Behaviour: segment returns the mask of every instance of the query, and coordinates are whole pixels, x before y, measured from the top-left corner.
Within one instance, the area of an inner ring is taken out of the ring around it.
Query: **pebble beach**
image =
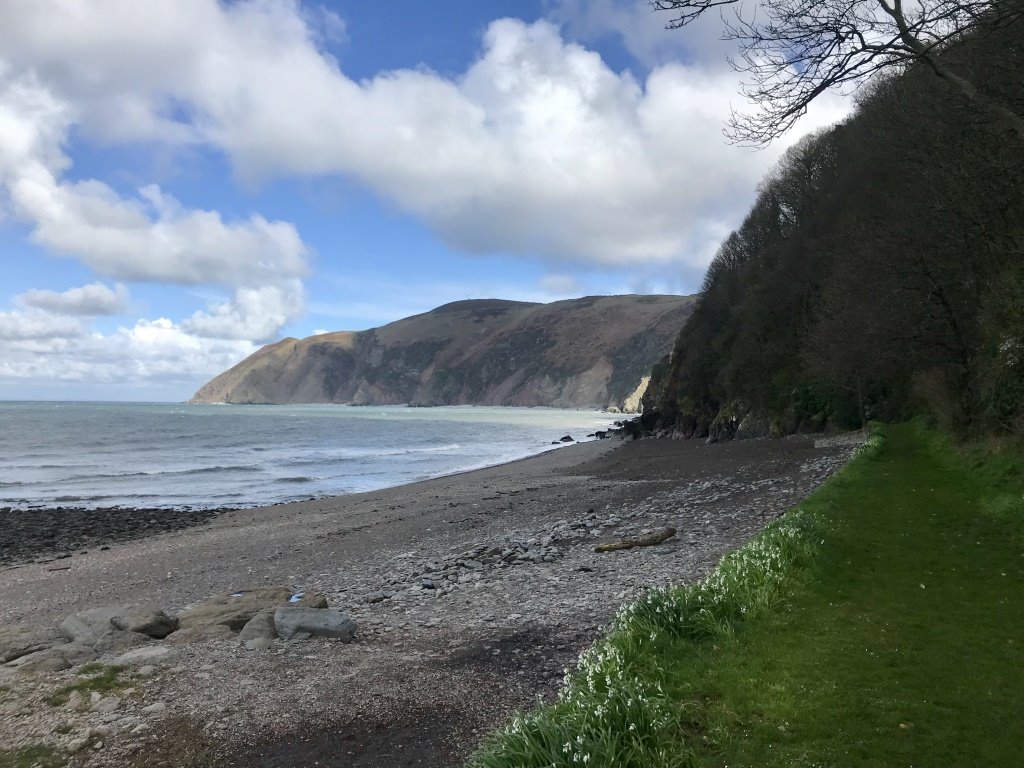
[[[174,616],[217,596],[276,586],[296,595],[314,595],[350,618],[357,628],[352,642],[320,638],[247,644],[229,631],[151,641],[159,662],[128,666],[116,688],[54,705],[53,693],[80,678],[75,668],[42,673],[0,666],[0,739],[13,748],[45,744],[68,756],[70,766],[200,766],[215,758],[227,766],[455,766],[512,713],[556,694],[564,671],[611,620],[618,608],[650,587],[698,580],[728,552],[804,498],[848,460],[860,437],[826,440],[795,437],[716,444],[666,439],[600,441],[576,445],[513,463],[374,492],[208,515],[180,529],[98,537],[85,549],[12,555],[0,569],[0,622],[4,629],[54,627],[72,613],[107,605],[145,603]],[[597,553],[595,546],[671,527],[677,533],[656,546]],[[113,650],[98,661],[116,660]]]

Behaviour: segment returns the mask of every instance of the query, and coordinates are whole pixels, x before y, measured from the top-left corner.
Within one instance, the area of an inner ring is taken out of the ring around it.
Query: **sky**
[[[201,384],[271,340],[335,330],[363,330],[464,298],[498,298],[544,302],[595,294],[694,293],[721,240],[740,223],[762,178],[799,137],[843,117],[849,100],[837,96],[820,99],[792,133],[762,151],[728,144],[721,133],[731,108],[744,107],[716,17],[673,32],[645,0],[394,0],[390,2],[277,0],[3,0],[0,17],[0,399],[186,400]]]

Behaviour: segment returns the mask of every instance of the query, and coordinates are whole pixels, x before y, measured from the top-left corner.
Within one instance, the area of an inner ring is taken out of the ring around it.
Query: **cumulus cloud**
[[[283,326],[293,318],[296,307],[303,306],[303,288],[300,281],[294,280],[286,284],[238,289],[230,301],[215,304],[206,311],[198,311],[182,324],[182,329],[199,337],[212,338],[266,341],[274,337]]]
[[[142,320],[106,334],[92,330],[68,317],[28,310],[0,313],[0,380],[86,381],[112,383],[131,383],[153,381],[194,385],[234,364],[257,348],[251,341],[199,338],[168,319]]]
[[[49,313],[60,315],[85,316],[116,315],[121,313],[127,308],[128,292],[124,286],[119,284],[112,288],[102,283],[98,282],[71,289],[59,293],[51,290],[31,290],[16,297],[18,303]]]
[[[58,7],[36,0],[14,0],[0,7],[0,49],[17,67],[30,68],[78,108],[84,134],[106,141],[144,140],[209,145],[226,152],[240,176],[253,179],[276,175],[347,175],[427,222],[453,245],[470,252],[531,252],[547,259],[620,266],[656,262],[705,263],[708,242],[742,215],[756,183],[784,147],[756,153],[723,144],[720,131],[738,87],[735,73],[698,64],[658,63],[643,80],[611,70],[595,52],[565,40],[554,23],[501,19],[488,26],[479,58],[459,77],[446,78],[426,70],[388,71],[366,81],[355,82],[317,45],[323,30],[294,2],[171,0],[138,3],[131,0],[67,0]],[[101,217],[139,218],[139,200],[111,206],[103,189],[76,190]],[[290,263],[297,247],[293,233],[252,221],[243,223]],[[620,3],[601,2],[597,7],[620,28]],[[132,248],[134,241],[109,245],[119,254]],[[55,239],[63,229],[57,224],[47,230]]]
[[[77,338],[84,333],[83,325],[72,318],[52,315],[46,312],[30,311],[24,312],[14,311],[12,312],[0,312],[0,350],[3,350],[3,342],[22,342],[57,339]]]

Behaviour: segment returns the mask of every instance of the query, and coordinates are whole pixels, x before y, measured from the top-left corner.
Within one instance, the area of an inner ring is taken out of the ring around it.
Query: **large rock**
[[[165,645],[154,644],[130,650],[115,659],[113,663],[117,665],[130,666],[163,665],[172,663],[178,659],[178,651]]]
[[[149,643],[153,639],[148,636],[140,633],[112,629],[99,637],[92,647],[95,652],[100,654],[105,653],[120,652]]]
[[[0,627],[0,665],[9,662],[26,655],[50,648],[68,642],[62,632],[55,628],[38,629],[19,625],[4,627]]]
[[[111,622],[112,617],[119,615],[126,606],[105,606],[82,611],[68,616],[60,625],[60,630],[69,641],[92,646],[103,634],[115,628]]]
[[[178,620],[169,616],[162,610],[152,607],[131,605],[123,607],[122,611],[110,619],[112,625],[119,630],[138,633],[157,639],[162,639],[178,629]]]
[[[357,625],[346,615],[335,609],[317,609],[298,607],[281,607],[274,612],[274,622],[278,635],[285,641],[305,639],[312,636],[340,639],[344,642],[352,642]]]
[[[761,438],[769,436],[771,431],[771,425],[769,421],[766,417],[752,410],[746,414],[740,422],[735,433],[735,438],[739,440]]]
[[[292,589],[284,587],[257,587],[211,598],[181,612],[178,616],[180,630],[218,625],[225,625],[238,632],[258,613],[266,609],[286,605],[292,596]]]
[[[226,625],[216,625],[193,627],[178,630],[167,637],[165,641],[177,645],[181,645],[235,637],[231,628]]]
[[[97,654],[90,646],[78,643],[66,643],[20,657],[7,665],[21,672],[30,673],[59,671],[95,659]]]
[[[245,642],[261,638],[272,640],[277,639],[278,635],[275,625],[274,617],[275,609],[265,609],[252,618],[242,629],[239,635],[239,640]]]

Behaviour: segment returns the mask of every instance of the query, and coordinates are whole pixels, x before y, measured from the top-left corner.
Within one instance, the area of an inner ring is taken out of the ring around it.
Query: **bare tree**
[[[1024,19],[1024,4],[1019,0],[980,0],[957,2],[950,0],[720,0],[650,0],[654,9],[675,14],[667,28],[682,28],[710,10],[730,6],[733,13],[727,18],[723,13],[724,39],[737,41],[739,57],[731,60],[734,69],[749,76],[742,93],[756,105],[753,114],[732,113],[726,133],[735,141],[763,146],[786,131],[803,115],[813,100],[831,88],[857,84],[876,72],[921,62],[987,112],[1024,142],[1024,117],[982,93],[971,80],[951,70],[940,54],[972,31],[1005,27]]]

